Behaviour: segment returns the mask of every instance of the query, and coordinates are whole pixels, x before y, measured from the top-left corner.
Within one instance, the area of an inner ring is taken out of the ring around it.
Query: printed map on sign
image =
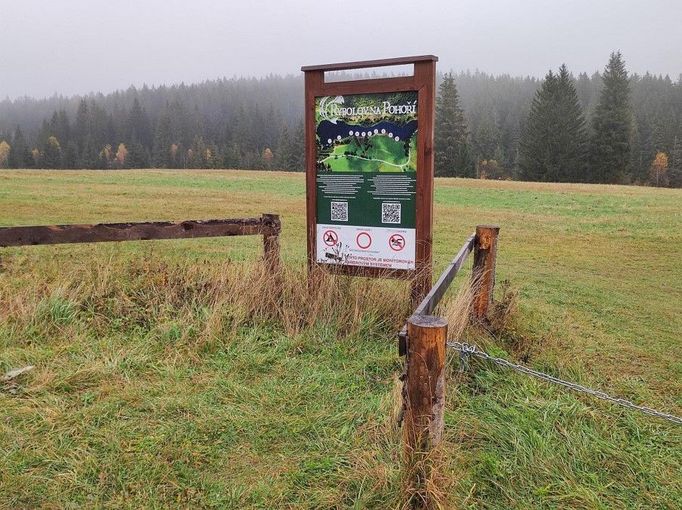
[[[341,172],[416,172],[417,95],[414,91],[394,94],[355,95],[317,98],[316,108],[318,155],[317,159],[318,171]]]
[[[417,92],[399,92],[387,94],[368,94],[320,97],[316,98],[317,258],[318,263],[349,265],[393,269],[415,269],[415,210],[417,143]]]

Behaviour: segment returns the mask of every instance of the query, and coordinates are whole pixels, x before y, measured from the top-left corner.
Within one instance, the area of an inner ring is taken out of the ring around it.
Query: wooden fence
[[[471,283],[473,291],[470,315],[474,321],[485,321],[492,298],[495,281],[495,268],[499,226],[477,226],[475,231],[465,242],[398,334],[400,355],[406,355],[403,401],[404,448],[411,463],[411,481],[417,493],[427,477],[425,472],[429,451],[440,442],[444,426],[443,418],[445,401],[445,359],[447,336],[447,321],[432,314],[470,254],[474,253]],[[108,224],[0,227],[0,247],[57,244],[172,239],[252,235],[263,235],[264,262],[271,271],[277,271],[280,265],[279,236],[282,228],[278,214],[264,214],[259,218],[246,218],[202,221],[121,223]],[[431,507],[427,499],[417,502],[417,507]]]
[[[190,220],[178,222],[148,222],[83,225],[79,224],[65,225],[0,227],[0,247],[78,243],[110,242],[173,239],[258,235],[263,235],[264,261],[270,270],[277,271],[280,264],[279,236],[281,231],[281,221],[277,214],[264,214],[259,218],[249,218],[210,220]]]
[[[457,274],[473,250],[474,257],[471,281],[472,288],[471,319],[476,322],[485,322],[492,299],[495,281],[495,268],[499,227],[482,225],[467,239],[430,291],[417,307],[399,334],[399,353],[407,356],[405,365],[403,395],[403,434],[409,480],[413,494],[421,494],[415,502],[417,507],[428,508],[432,506],[428,500],[428,491],[422,490],[428,475],[428,464],[429,452],[440,442],[444,426],[445,390],[445,368],[447,333],[447,320],[433,315],[434,311]]]

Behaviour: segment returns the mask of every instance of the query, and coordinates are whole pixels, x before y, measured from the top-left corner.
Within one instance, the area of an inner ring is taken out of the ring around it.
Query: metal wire
[[[460,370],[463,371],[469,368],[468,360],[472,356],[489,361],[499,366],[506,368],[537,378],[546,382],[554,383],[574,391],[586,394],[632,410],[636,410],[648,415],[669,421],[678,425],[682,425],[682,418],[647,407],[638,405],[625,399],[613,397],[602,391],[589,388],[576,383],[564,380],[548,374],[543,373],[521,365],[513,363],[505,359],[492,356],[481,350],[475,345],[454,341],[449,341],[446,346],[453,349],[460,353]]]

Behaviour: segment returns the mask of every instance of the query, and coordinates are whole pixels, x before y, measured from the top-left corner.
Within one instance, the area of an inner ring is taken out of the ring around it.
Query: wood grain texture
[[[427,315],[432,314],[466,260],[474,248],[475,237],[475,233],[468,238],[450,263],[441,274],[438,280],[414,311],[414,315]],[[407,344],[408,340],[407,327],[406,323],[398,334],[398,347],[399,355],[404,356],[407,352]]]
[[[433,149],[434,141],[435,76],[435,61],[424,61],[415,63],[415,83],[418,88],[418,109],[419,113],[418,126],[418,139],[416,207],[417,211],[416,222],[416,265],[417,277],[413,280],[412,295],[412,300],[415,305],[423,299],[431,288],[432,280],[432,252],[434,159]]]
[[[379,79],[365,80],[343,81],[323,83],[320,89],[320,95],[327,96],[360,94],[383,93],[389,93],[416,90],[415,81],[414,77],[408,77],[382,78]]]
[[[496,258],[498,238],[500,227],[492,225],[480,225],[476,227],[476,236],[474,246],[474,260],[472,274],[472,285],[473,289],[472,308],[472,318],[476,321],[482,321],[486,319],[493,296],[495,281]]]
[[[475,234],[472,234],[465,242],[448,266],[444,270],[436,283],[414,311],[414,315],[427,315],[432,314],[462,266],[467,259],[474,247]]]
[[[0,227],[0,247],[76,243],[106,242],[214,237],[249,235],[279,235],[281,228],[279,218],[269,214],[270,218],[267,222],[260,218],[231,219],[217,220],[191,220],[179,222],[150,222],[83,225],[24,226],[18,227]]]
[[[264,227],[263,240],[263,255],[265,266],[269,273],[279,275],[281,262],[280,251],[279,233],[281,229],[281,223],[278,215],[272,214],[263,214],[261,219]]]
[[[438,317],[423,315],[413,315],[408,321],[409,342],[403,396],[404,400],[403,405],[404,412],[403,433],[405,464],[409,487],[408,494],[413,494],[412,501],[417,508],[434,508],[428,485],[431,475],[431,452],[441,442],[444,426],[445,386],[445,367],[447,328],[447,321]]]
[[[305,158],[306,180],[306,214],[307,236],[307,261],[309,272],[316,265],[316,226],[317,222],[316,203],[316,156],[315,97],[321,94],[321,89],[323,81],[323,72],[319,71],[305,72],[305,110],[304,114],[305,132]]]

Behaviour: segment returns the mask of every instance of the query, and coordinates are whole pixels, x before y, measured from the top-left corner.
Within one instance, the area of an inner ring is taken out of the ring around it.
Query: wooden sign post
[[[307,216],[307,251],[309,271],[318,266],[339,274],[412,279],[412,300],[419,301],[429,292],[432,278],[433,135],[435,95],[435,68],[437,56],[423,56],[311,66],[305,66],[305,117]],[[413,75],[387,78],[340,81],[325,81],[325,72],[403,65],[414,65]]]

